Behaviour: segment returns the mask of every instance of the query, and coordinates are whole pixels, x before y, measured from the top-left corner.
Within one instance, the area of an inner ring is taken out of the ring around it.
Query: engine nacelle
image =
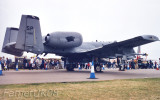
[[[51,47],[56,48],[63,48],[61,49],[70,48],[77,47],[81,45],[83,41],[82,35],[80,33],[74,32],[54,32],[50,34],[46,34],[48,35],[44,37],[45,44]]]

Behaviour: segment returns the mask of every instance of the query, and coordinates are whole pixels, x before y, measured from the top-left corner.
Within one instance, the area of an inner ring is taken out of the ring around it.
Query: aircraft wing
[[[89,50],[85,53],[101,53],[105,52],[114,51],[116,49],[117,51],[117,49],[121,50],[119,49],[131,48],[135,47],[149,43],[157,41],[159,41],[158,37],[157,37],[153,35],[142,35],[144,36],[140,36],[126,40],[119,42],[115,42],[105,45],[101,46],[103,47],[96,48],[92,50]]]
[[[118,41],[115,45],[114,43],[115,46],[124,47],[128,47],[126,48],[131,47],[135,47],[149,43],[154,42],[159,40],[158,37],[157,37],[153,35],[142,35],[144,36],[139,36],[134,38],[119,42]]]

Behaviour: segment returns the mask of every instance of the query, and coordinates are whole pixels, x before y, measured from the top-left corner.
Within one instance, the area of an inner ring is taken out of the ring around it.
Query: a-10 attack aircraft
[[[66,67],[67,70],[69,71],[73,70],[77,63],[83,63],[90,62],[94,59],[99,59],[97,60],[98,63],[95,63],[95,70],[97,71],[101,71],[100,64],[101,60],[98,60],[102,58],[114,58],[112,57],[119,58],[132,58],[136,56],[134,55],[138,55],[134,50],[133,48],[141,45],[157,41],[159,41],[158,37],[151,35],[145,35],[132,38],[124,41],[118,42],[83,42],[83,39],[81,34],[76,32],[56,32],[50,33],[43,37],[41,36],[40,22],[38,17],[29,15],[22,15],[20,24],[19,29],[17,28],[7,28],[3,45],[2,50],[2,52],[18,56],[22,56],[23,52],[25,51],[34,53],[38,55],[39,54],[45,53],[45,54],[49,53],[53,53],[57,55],[62,56],[62,60],[64,60]]]

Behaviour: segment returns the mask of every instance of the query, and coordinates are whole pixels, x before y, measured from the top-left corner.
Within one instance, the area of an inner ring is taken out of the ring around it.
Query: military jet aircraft
[[[57,55],[62,56],[62,60],[64,60],[66,68],[69,71],[73,70],[77,63],[82,63],[94,61],[98,63],[95,63],[95,68],[96,71],[101,71],[101,68],[99,68],[99,65],[96,65],[97,64],[101,62],[101,60],[96,60],[94,59],[107,58],[111,58],[115,57],[116,58],[120,57],[121,58],[125,56],[127,58],[134,58],[137,53],[136,54],[133,48],[141,45],[157,41],[159,41],[158,37],[151,35],[145,35],[139,36],[126,40],[119,42],[113,41],[115,42],[97,42],[99,41],[91,42],[83,42],[83,39],[81,34],[77,32],[63,32],[59,31],[59,32],[48,33],[48,34],[42,38],[39,18],[37,16],[27,15],[22,15],[20,24],[19,29],[17,28],[7,28],[3,45],[2,50],[2,52],[18,56],[21,56],[23,53],[25,51],[34,53],[38,55],[43,53],[47,54],[48,53],[53,53]]]

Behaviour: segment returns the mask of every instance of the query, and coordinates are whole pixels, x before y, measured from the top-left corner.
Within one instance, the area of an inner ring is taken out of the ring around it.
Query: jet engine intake
[[[45,37],[45,43],[48,43],[49,42],[50,34],[47,34]]]

